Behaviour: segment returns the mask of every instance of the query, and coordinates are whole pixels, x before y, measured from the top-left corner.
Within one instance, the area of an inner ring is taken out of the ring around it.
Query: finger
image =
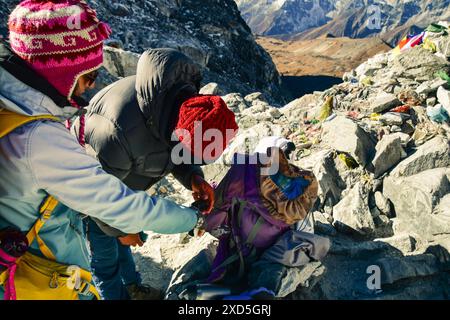
[[[204,210],[206,211],[203,211],[203,214],[208,214],[212,211],[213,207],[213,204],[211,200],[208,201],[208,205],[207,209]]]
[[[201,237],[205,234],[205,230],[201,229],[199,229],[197,233],[198,238],[199,237]]]

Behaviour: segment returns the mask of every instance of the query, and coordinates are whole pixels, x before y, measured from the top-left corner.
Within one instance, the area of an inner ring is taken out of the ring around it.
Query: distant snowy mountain
[[[410,30],[414,31],[425,27],[433,22],[450,19],[450,0],[341,0],[337,1],[325,0],[235,0],[244,18],[255,34],[290,37],[298,39],[313,39],[327,34],[339,37],[363,38],[373,36],[381,36],[392,44]]]

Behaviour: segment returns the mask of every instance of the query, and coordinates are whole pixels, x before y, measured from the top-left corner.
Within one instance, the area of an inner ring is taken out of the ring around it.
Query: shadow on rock
[[[133,256],[138,269],[141,275],[143,284],[148,285],[160,290],[165,291],[169,284],[173,271],[169,268],[165,267],[162,262],[158,262],[153,259],[138,252],[134,252]]]

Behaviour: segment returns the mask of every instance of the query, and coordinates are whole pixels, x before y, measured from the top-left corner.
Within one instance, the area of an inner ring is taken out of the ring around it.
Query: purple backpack
[[[263,204],[260,189],[260,168],[258,164],[234,164],[218,186],[216,190],[216,201],[214,209],[211,214],[207,216],[204,229],[220,239],[217,253],[212,265],[212,272],[207,282],[216,282],[222,279],[228,270],[233,267],[239,270],[237,275],[233,275],[236,281],[240,280],[251,263],[263,254],[265,250],[273,245],[282,234],[289,230],[290,226],[282,221],[273,218]]]

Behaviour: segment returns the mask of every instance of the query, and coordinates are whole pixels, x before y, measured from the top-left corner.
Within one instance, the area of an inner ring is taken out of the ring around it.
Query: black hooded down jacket
[[[135,190],[146,190],[167,174],[172,173],[186,188],[191,189],[191,178],[194,173],[203,176],[200,166],[186,164],[174,165],[171,160],[171,151],[176,142],[171,142],[171,136],[177,121],[181,104],[188,98],[198,94],[201,78],[201,73],[199,68],[193,61],[183,54],[173,49],[151,49],[143,53],[138,63],[136,75],[124,78],[101,90],[91,101],[86,114],[85,136],[87,151],[98,159],[106,171],[122,180],[126,185]],[[73,130],[76,135],[79,129],[79,121],[74,124]]]
[[[174,49],[152,49],[143,53],[139,61],[137,69],[137,75],[124,78],[100,91],[91,101],[86,116],[85,137],[88,151],[97,157],[106,171],[121,179],[131,188],[137,190],[145,190],[169,173],[173,173],[176,178],[187,188],[191,188],[191,177],[193,173],[202,175],[201,167],[193,165],[183,165],[175,166],[171,160],[171,152],[175,142],[171,142],[171,136],[177,120],[180,107],[183,101],[192,96],[198,94],[201,78],[200,69],[187,57]],[[78,132],[78,121],[74,126],[74,130]]]

